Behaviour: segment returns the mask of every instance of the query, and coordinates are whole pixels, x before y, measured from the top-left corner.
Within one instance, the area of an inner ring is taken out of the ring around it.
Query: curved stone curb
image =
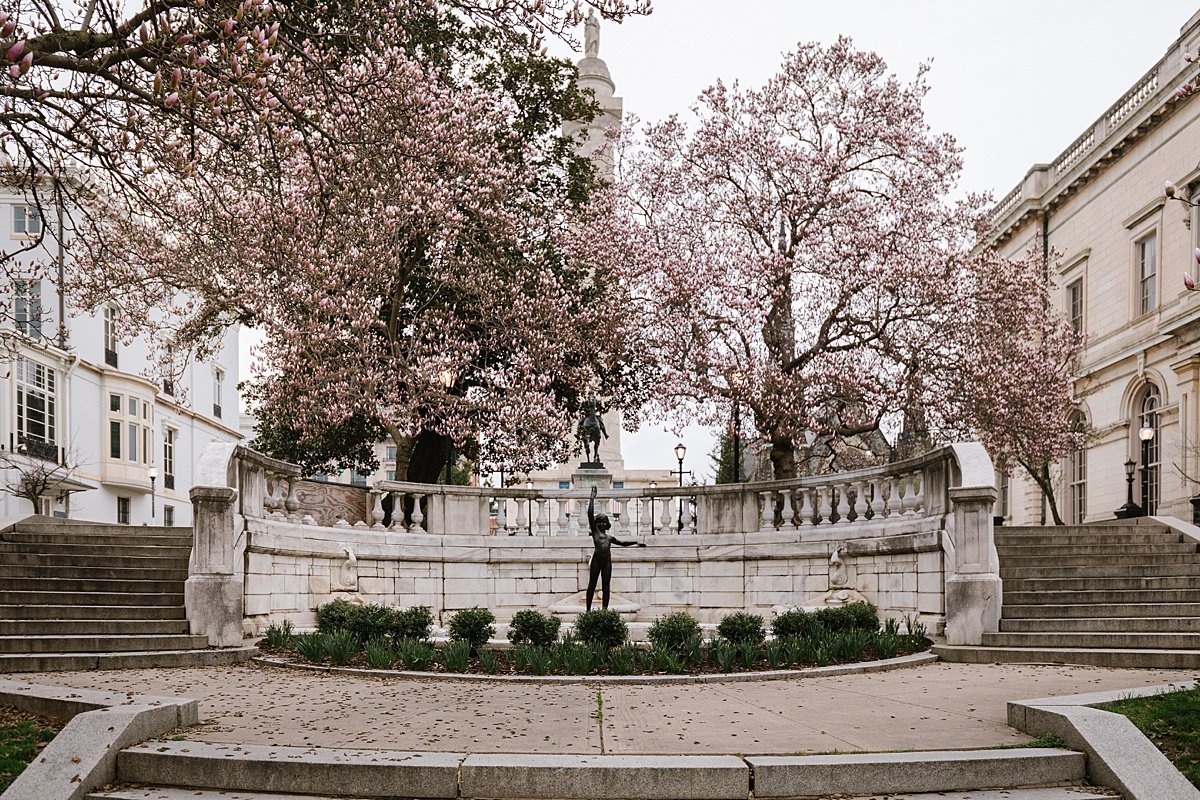
[[[631,685],[652,684],[656,685],[766,681],[836,676],[889,671],[931,664],[940,659],[931,653],[919,653],[892,659],[798,670],[773,670],[757,672],[691,675],[607,676],[562,676],[496,675],[461,673],[446,673],[369,669],[302,664],[264,656],[254,657],[251,662],[265,666],[308,671],[395,678],[473,682],[492,682],[526,684],[619,684]]]
[[[1087,753],[1087,776],[1095,782],[1119,790],[1126,800],[1200,800],[1200,791],[1187,780],[1149,739],[1125,716],[1103,710],[1103,706],[1121,700],[1192,688],[1200,685],[1200,681],[1187,681],[1182,683],[1134,689],[1008,702],[1008,725],[1033,737],[1051,733],[1061,736],[1068,747]]]
[[[199,724],[197,700],[71,689],[0,680],[0,704],[11,705],[30,712],[60,718],[71,718],[68,723],[1,796],[0,800],[78,800],[99,787],[115,780],[118,751],[179,727]]]

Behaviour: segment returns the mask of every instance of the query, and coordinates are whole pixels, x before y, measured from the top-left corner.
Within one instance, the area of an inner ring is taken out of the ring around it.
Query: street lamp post
[[[650,503],[650,516],[649,520],[650,534],[655,536],[655,514],[654,516],[655,501],[653,492],[657,487],[656,481],[652,481],[648,484],[651,490]]]
[[[683,464],[687,449],[685,445],[681,442],[675,446],[674,453],[678,462],[678,470],[669,472],[672,474],[678,474],[678,487],[683,488],[683,476],[686,474],[692,475],[692,472],[683,470]],[[679,499],[678,518],[678,529],[682,531],[682,511],[684,499],[681,494]]]
[[[452,465],[455,457],[453,438],[447,432],[448,448],[449,452],[448,454],[445,473],[445,485],[450,486],[452,482]],[[454,382],[455,376],[453,371],[449,369],[443,369],[439,374],[439,381],[448,394]]]
[[[151,497],[152,519],[153,521],[156,517],[156,480],[159,472],[155,466],[151,466],[148,471],[148,475],[151,483]]]
[[[740,391],[743,380],[741,371],[734,371],[730,378],[730,384],[733,391],[732,402],[732,445],[733,449],[732,482],[741,483],[740,423]]]
[[[1155,429],[1148,424],[1139,430],[1139,438],[1141,442],[1142,480],[1142,515],[1148,515],[1152,513],[1150,488],[1152,467],[1150,465],[1149,455],[1151,444],[1155,436]]]
[[[1126,475],[1127,487],[1127,498],[1125,504],[1115,512],[1116,519],[1127,519],[1142,516],[1143,510],[1133,501],[1133,483],[1136,466],[1136,462],[1131,459],[1124,462],[1124,467]]]

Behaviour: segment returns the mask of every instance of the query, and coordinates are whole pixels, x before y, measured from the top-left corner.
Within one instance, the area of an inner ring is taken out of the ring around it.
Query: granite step
[[[0,654],[0,673],[80,671],[123,669],[210,666],[219,666],[245,662],[254,657],[258,652],[256,647],[245,645],[235,648],[156,651],[137,651],[106,653]]]
[[[1200,583],[1195,576],[1148,576],[1126,577],[1095,576],[1087,577],[1070,577],[1009,578],[1003,580],[1003,589],[1006,595],[1011,592],[1081,591],[1092,590],[1097,591],[1183,589],[1195,587]]]
[[[1087,565],[1061,566],[1057,564],[1042,566],[1009,567],[1002,561],[1000,568],[1000,575],[1004,580],[1031,578],[1094,577],[1157,577],[1180,576],[1200,576],[1200,562],[1153,565],[1132,564],[1128,565]]]
[[[142,556],[59,554],[46,554],[0,550],[0,565],[23,566],[98,566],[96,567],[187,569],[189,558],[183,555],[157,556]]]
[[[345,796],[336,797],[329,795],[303,795],[221,790],[199,790],[192,788],[139,786],[113,789],[88,794],[84,800],[344,800]],[[886,800],[1120,800],[1120,796],[1101,790],[1102,794],[1085,787],[1073,785],[1068,786],[1013,789],[990,789],[953,792],[887,794]],[[843,797],[842,800],[885,800],[877,794],[867,796]]]
[[[123,593],[132,594],[181,592],[184,584],[184,580],[157,580],[137,578],[110,579],[104,578],[18,577],[0,576],[0,591],[26,591]]]
[[[186,565],[179,568],[100,566],[90,565],[71,566],[49,565],[22,565],[0,564],[0,578],[37,578],[135,580],[185,581],[188,576]]]
[[[191,550],[191,546],[153,545],[146,544],[136,545],[73,544],[30,542],[16,542],[0,541],[0,553],[25,553],[56,556],[77,555],[96,555],[110,557],[143,556],[156,557],[175,557],[188,558]]]
[[[56,619],[12,620],[0,617],[0,636],[71,636],[86,635],[99,636],[187,634],[189,629],[187,620],[182,618],[161,620],[149,619]]]
[[[184,634],[153,635],[143,634],[110,636],[106,635],[32,635],[0,636],[0,654],[118,652],[199,649],[208,647],[207,636]]]
[[[59,534],[65,533],[73,535],[92,534],[143,535],[147,536],[162,535],[178,536],[185,535],[190,537],[193,529],[189,526],[134,526],[109,523],[81,522],[70,520],[46,519],[42,521],[24,520],[14,526],[13,532]]]
[[[9,605],[70,605],[93,606],[118,605],[149,605],[182,606],[184,599],[182,591],[170,593],[137,593],[24,591],[0,590],[0,606]]]
[[[1132,544],[1123,543],[1103,544],[1003,545],[997,544],[997,552],[1001,558],[1041,557],[1046,558],[1063,555],[1072,556],[1116,556],[1129,557],[1147,555],[1173,555],[1197,557],[1200,553],[1195,543],[1178,542],[1178,543]]]
[[[1200,560],[1192,559],[1180,554],[1152,554],[1130,555],[1120,552],[1107,555],[1094,555],[1066,554],[1053,556],[1052,563],[1047,564],[1048,559],[1045,554],[1031,555],[1005,555],[1000,558],[1002,568],[1053,568],[1069,566],[1097,567],[1126,566],[1176,565],[1182,563],[1200,563]]]
[[[1200,617],[1114,617],[1092,618],[1037,619],[1000,619],[1000,633],[1036,633],[1040,632],[1083,633],[1200,633]]]
[[[1094,603],[1101,604],[1172,603],[1200,603],[1200,588],[1189,589],[1133,589],[1062,591],[1004,591],[1003,602],[1006,607],[1010,604],[1014,606],[1042,604],[1047,605]]]
[[[7,532],[0,534],[0,541],[23,544],[65,544],[110,547],[143,546],[168,546],[191,547],[193,539],[189,528],[186,533],[160,534],[118,534],[108,533],[82,534],[72,531],[68,533],[32,533],[21,531]]]
[[[1151,521],[1136,523],[1118,521],[1113,523],[1079,525],[1015,526],[1005,525],[995,527],[996,535],[1044,535],[1048,534],[1085,536],[1094,535],[1127,535],[1151,532],[1173,532],[1168,526],[1162,523]]]
[[[1009,604],[1006,596],[1002,611],[1002,617],[1006,619],[1025,619],[1032,618],[1045,619],[1068,618],[1117,617],[1200,617],[1200,603],[1166,603],[1154,602],[1132,603],[1100,603],[1054,604],[1041,603],[1025,605]]]
[[[941,644],[932,646],[931,651],[947,662],[966,663],[1067,664],[1121,668],[1164,669],[1200,669],[1200,651],[1151,649],[1043,647],[1039,648],[950,646]]]
[[[1145,531],[1123,534],[1104,533],[1079,534],[1031,533],[1009,534],[998,528],[995,532],[995,542],[997,546],[1032,546],[1045,545],[1068,546],[1184,543],[1189,541],[1181,533],[1170,531],[1159,532]]]
[[[982,646],[994,647],[1037,648],[1054,647],[1100,649],[1107,648],[1165,650],[1200,650],[1200,633],[1172,632],[1058,632],[1015,632],[983,633]]]
[[[42,604],[34,605],[10,604],[0,606],[0,619],[14,620],[174,620],[187,618],[182,604],[145,606],[135,605],[64,605]]]

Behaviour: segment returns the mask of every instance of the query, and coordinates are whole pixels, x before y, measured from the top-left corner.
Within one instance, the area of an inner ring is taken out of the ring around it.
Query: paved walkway
[[[1007,700],[1122,689],[1194,680],[1195,671],[1123,670],[1067,666],[936,664],[891,672],[778,681],[681,685],[609,686],[460,683],[432,680],[396,680],[294,671],[251,665],[220,667],[10,675],[12,679],[79,688],[191,697],[201,700],[202,725],[187,732],[188,738],[213,742],[413,750],[491,752],[759,754],[977,748],[1028,740],[1005,725]],[[603,731],[596,718],[599,699],[603,702]]]

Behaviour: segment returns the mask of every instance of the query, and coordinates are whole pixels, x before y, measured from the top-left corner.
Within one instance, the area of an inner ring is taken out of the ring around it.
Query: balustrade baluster
[[[813,505],[811,499],[811,491],[806,488],[802,488],[797,491],[801,499],[800,518],[800,527],[813,526]]]
[[[818,525],[829,525],[833,523],[832,486],[822,486],[815,489],[819,494],[819,518]]]
[[[404,533],[406,529],[404,521],[404,503],[405,497],[404,493],[392,491],[389,493],[393,500],[393,506],[391,516],[391,524],[389,528],[392,532]]]
[[[913,479],[916,483],[916,488],[914,500],[914,513],[920,514],[924,514],[926,510],[925,499],[924,472],[913,473]]]
[[[646,520],[651,535],[654,531],[653,507],[651,498],[647,497],[640,498],[639,527],[638,533],[640,534],[641,523]]]
[[[774,519],[775,514],[774,491],[760,491],[759,493],[762,499],[762,505],[760,523],[760,532],[772,532],[775,530]]]
[[[571,501],[566,498],[559,498],[557,501],[558,514],[556,520],[556,527],[557,535],[569,535],[569,510]]]
[[[783,506],[781,514],[781,530],[795,530],[792,492],[789,488],[781,491],[783,502]]]
[[[872,497],[871,502],[872,520],[880,520],[884,518],[885,512],[884,488],[887,480],[882,478],[873,480],[870,484]]]
[[[628,512],[628,506],[629,500],[626,498],[619,498],[614,501],[617,506],[617,520],[620,524],[620,528],[623,536],[626,532],[636,537],[637,533],[636,528],[631,527]]]
[[[898,476],[892,476],[889,481],[889,493],[887,501],[888,513],[889,518],[898,517],[902,515],[902,500],[900,488],[900,480]]]
[[[299,507],[299,503],[297,491],[298,478],[291,478],[288,482],[288,493],[284,505],[287,511],[287,520],[293,522],[299,522],[299,517],[297,513]]]
[[[374,500],[371,511],[371,518],[373,522],[370,529],[377,530],[386,530],[383,521],[385,514],[382,505],[382,492],[372,490],[371,494]]]
[[[573,500],[572,505],[574,510],[570,513],[569,518],[568,533],[573,536],[580,535],[584,524],[583,517],[583,506],[582,501]]]
[[[536,520],[536,528],[538,536],[545,536],[549,535],[549,519],[547,506],[548,500],[542,497],[537,497],[538,510]]]
[[[422,502],[427,495],[415,493],[411,495],[413,499],[413,508],[410,517],[411,523],[409,529],[409,533],[422,534],[426,533],[426,529],[423,527],[424,515],[422,511]],[[445,520],[443,524],[448,525],[449,520]],[[404,495],[401,495],[402,502]]]
[[[900,477],[903,494],[901,501],[902,515],[907,516],[911,515],[915,513],[915,504],[916,498],[913,483],[913,475],[907,474]]]
[[[670,533],[673,526],[674,518],[672,498],[668,496],[662,498],[662,513],[660,519],[660,525],[659,532],[664,535]]]
[[[837,524],[847,524],[850,522],[849,515],[851,508],[849,501],[849,484],[841,484],[836,490],[838,494],[838,502],[837,509],[838,517]]]
[[[867,501],[866,494],[866,490],[867,482],[859,480],[854,484],[855,496],[854,508],[855,516],[855,522],[862,523],[867,521],[867,512],[870,507]]]
[[[685,497],[679,497],[680,507],[680,512],[679,521],[680,527],[679,534],[689,533],[693,533],[691,505],[689,499]]]
[[[529,522],[528,506],[529,500],[526,498],[516,498],[517,512],[515,527],[510,533],[510,536],[527,530]]]
[[[496,518],[496,535],[505,535],[508,533],[507,524],[507,498],[497,497],[496,500],[497,511]]]

